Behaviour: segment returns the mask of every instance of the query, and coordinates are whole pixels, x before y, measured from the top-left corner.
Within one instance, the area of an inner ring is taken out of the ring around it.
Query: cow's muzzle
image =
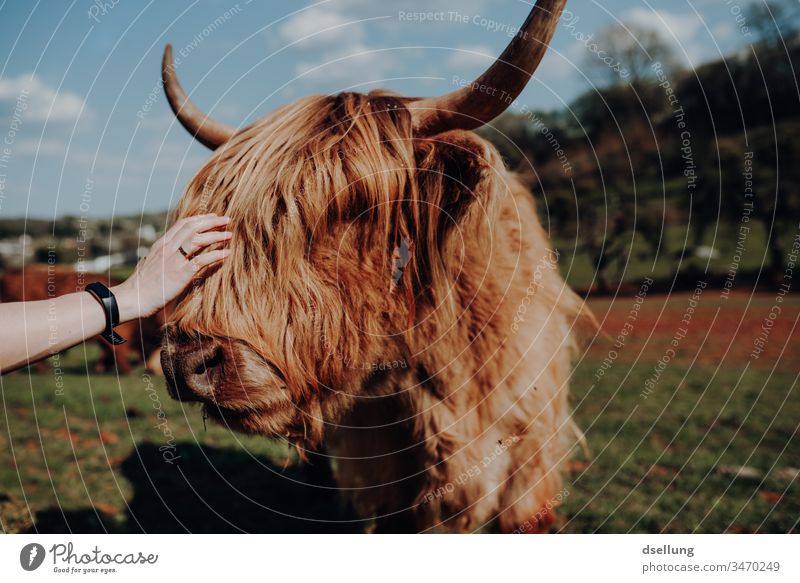
[[[209,339],[198,341],[183,342],[178,346],[169,346],[169,342],[165,343],[165,349],[162,353],[162,365],[170,394],[173,398],[183,401],[195,401],[210,402],[215,400],[215,391],[222,381],[226,358],[223,346],[217,341]]]

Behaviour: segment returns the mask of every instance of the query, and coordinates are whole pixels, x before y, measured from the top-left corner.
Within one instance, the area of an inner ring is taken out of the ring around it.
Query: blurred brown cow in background
[[[46,300],[66,294],[82,290],[89,282],[99,281],[109,286],[121,283],[105,275],[96,273],[80,273],[67,266],[44,264],[32,264],[20,269],[10,270],[0,277],[0,301],[5,302]],[[116,371],[122,374],[128,374],[132,371],[131,356],[138,362],[144,363],[151,372],[161,373],[160,354],[162,315],[161,312],[149,318],[129,321],[116,327],[116,331],[129,342],[114,347],[99,336],[94,338],[101,350],[101,355],[94,368],[94,372],[101,373]],[[47,362],[43,360],[35,364],[36,369],[40,371],[47,369]]]

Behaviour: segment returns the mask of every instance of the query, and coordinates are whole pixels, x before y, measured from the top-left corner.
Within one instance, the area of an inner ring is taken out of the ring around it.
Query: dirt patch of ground
[[[588,303],[601,326],[600,331],[589,343],[586,356],[603,360],[611,353],[614,360],[622,362],[656,362],[666,357],[673,363],[717,364],[723,361],[740,366],[748,363],[757,368],[800,372],[800,296],[761,292],[756,294],[732,293],[726,296],[718,290],[705,289],[700,291],[658,295],[650,294],[614,298],[590,299]]]

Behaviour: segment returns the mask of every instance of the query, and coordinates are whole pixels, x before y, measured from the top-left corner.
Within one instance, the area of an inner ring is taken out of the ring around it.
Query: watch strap
[[[101,334],[102,337],[113,345],[118,345],[126,342],[126,340],[114,332],[113,328],[120,323],[119,310],[116,298],[112,292],[106,286],[99,282],[94,282],[89,284],[85,287],[85,291],[91,294],[102,306],[106,317],[106,325],[105,329]]]

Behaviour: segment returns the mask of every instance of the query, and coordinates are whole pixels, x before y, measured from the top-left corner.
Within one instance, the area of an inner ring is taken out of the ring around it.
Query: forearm
[[[121,284],[110,288],[117,301],[120,322],[151,316],[168,302],[174,299],[206,268],[217,265],[229,255],[228,249],[205,250],[212,245],[227,244],[233,233],[221,230],[230,222],[228,218],[209,214],[181,219],[160,239],[153,245],[147,258],[138,264],[132,276]],[[78,292],[49,300],[0,304],[0,374],[66,349],[98,334],[106,328],[106,314],[100,303],[87,292]]]
[[[48,300],[0,304],[0,374],[4,373],[71,347],[102,332],[105,327],[105,315],[101,306],[88,292],[77,292]]]

